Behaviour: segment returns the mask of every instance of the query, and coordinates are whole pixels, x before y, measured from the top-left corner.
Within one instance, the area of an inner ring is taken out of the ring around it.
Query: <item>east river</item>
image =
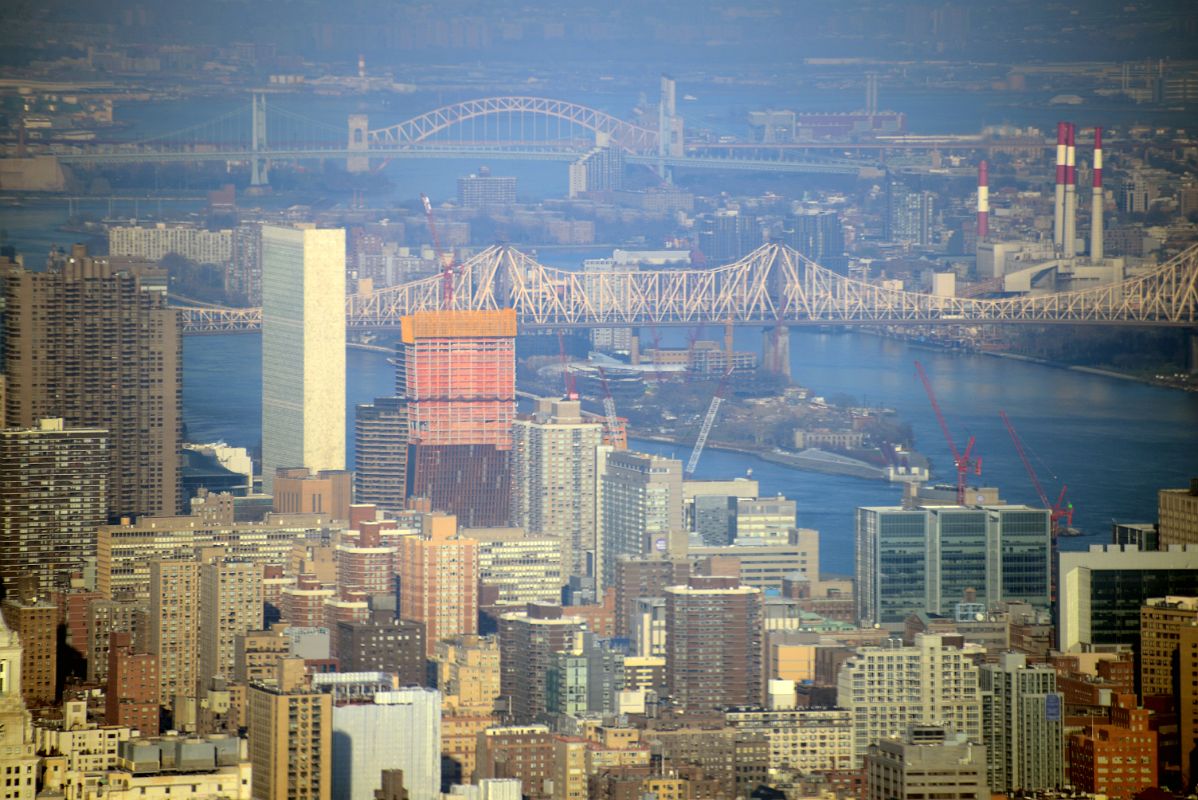
[[[1074,524],[1086,534],[1062,541],[1066,550],[1109,541],[1111,521],[1155,521],[1157,488],[1185,486],[1198,472],[1198,394],[1001,358],[918,349],[907,344],[862,333],[803,331],[791,335],[793,381],[827,398],[848,394],[864,404],[893,408],[914,430],[917,448],[933,460],[933,477],[944,482],[955,481],[949,452],[913,366],[919,359],[928,371],[959,448],[973,435],[983,466],[981,482],[998,487],[1008,501],[1039,503],[997,412],[1005,410],[1028,448],[1031,460],[1053,501],[1063,481],[1075,509]],[[260,339],[256,334],[186,338],[184,365],[184,413],[188,441],[224,441],[232,445],[257,448],[260,438]],[[698,478],[727,478],[752,473],[764,494],[782,494],[797,501],[799,525],[820,530],[823,570],[849,575],[853,562],[853,511],[856,506],[897,503],[902,495],[898,485],[792,470],[747,455],[707,450],[697,470]],[[352,433],[353,405],[391,394],[394,370],[383,353],[353,349],[348,351],[347,426]],[[634,448],[688,458],[688,448],[633,441]],[[737,349],[760,349],[759,330],[746,328],[737,331]],[[676,331],[667,339],[684,338]]]

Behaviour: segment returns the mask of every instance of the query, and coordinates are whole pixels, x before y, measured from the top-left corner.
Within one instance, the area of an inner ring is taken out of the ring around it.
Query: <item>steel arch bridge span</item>
[[[555,118],[609,137],[612,143],[631,153],[648,154],[657,152],[658,132],[620,119],[605,112],[566,101],[537,97],[514,96],[476,99],[445,106],[389,127],[367,131],[366,137],[368,148],[375,152],[425,142],[456,125],[471,120],[485,117],[518,114],[528,114],[549,118]]]
[[[847,278],[821,266],[785,246],[770,243],[732,264],[711,269],[597,273],[580,273],[548,267],[512,247],[493,245],[465,262],[456,276],[453,308],[468,310],[516,308],[523,328],[538,328],[721,324],[727,322],[764,325],[1029,324],[1076,324],[1198,327],[1198,244],[1149,272],[1119,282],[1072,292],[991,300],[940,296],[891,289]],[[362,330],[397,328],[402,315],[441,308],[441,277],[432,277],[346,299],[347,325]],[[184,333],[231,333],[261,329],[261,309],[183,308]]]

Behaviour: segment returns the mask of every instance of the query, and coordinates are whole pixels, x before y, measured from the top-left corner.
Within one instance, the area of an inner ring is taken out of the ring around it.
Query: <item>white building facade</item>
[[[280,467],[306,467],[313,472],[345,469],[346,435],[345,383],[346,379],[345,258],[345,232],[341,229],[262,227],[263,332],[262,336],[263,422],[262,441],[263,491],[272,492],[275,471]]]
[[[964,648],[946,646],[941,635],[917,634],[914,646],[865,647],[841,666],[838,677],[838,702],[854,714],[854,747],[857,766],[871,744],[887,739],[901,739],[912,725],[940,725],[972,742],[982,742],[982,709],[978,669],[971,656],[976,652],[968,645]]]
[[[441,781],[441,694],[435,690],[414,687],[390,691],[376,692],[371,702],[356,702],[333,706],[333,800],[373,800],[375,790],[381,788],[382,770],[397,769],[403,770],[404,784],[410,800],[439,800]]]

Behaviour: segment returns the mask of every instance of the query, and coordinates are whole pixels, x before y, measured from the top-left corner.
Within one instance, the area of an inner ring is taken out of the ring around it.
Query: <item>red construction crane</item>
[[[457,267],[455,254],[451,253],[447,258],[442,250],[437,232],[430,199],[423,192],[420,196],[425,211],[426,219],[432,240],[434,251],[442,269],[441,305],[442,309],[449,309],[453,307],[454,291],[454,283]]]
[[[958,450],[939,405],[929,379],[921,363],[916,360],[915,365],[918,374],[928,396],[938,422],[952,454],[957,475],[957,505],[965,505],[967,476],[971,472],[981,475],[981,457],[974,458],[973,451],[975,441],[974,437],[970,436],[963,454]]]
[[[1051,529],[1054,540],[1063,532],[1072,526],[1073,510],[1072,504],[1065,501],[1067,488],[1063,483],[1056,504],[1051,503],[1043,487],[1033,466],[1027,456],[1023,444],[1005,411],[1000,411],[999,414],[1011,438],[1020,459],[1023,464],[1044,507],[1050,511]]]

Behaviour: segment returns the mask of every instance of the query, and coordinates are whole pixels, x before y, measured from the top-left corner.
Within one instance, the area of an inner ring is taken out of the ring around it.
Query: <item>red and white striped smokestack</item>
[[[1058,251],[1063,249],[1064,238],[1066,151],[1067,123],[1059,122],[1057,129],[1056,172],[1054,202],[1054,243]]]
[[[1066,167],[1064,241],[1062,253],[1065,258],[1073,258],[1076,254],[1076,148],[1075,144],[1076,126],[1072,123],[1068,123],[1066,146]]]
[[[1103,162],[1102,153],[1102,127],[1095,127],[1094,134],[1093,169],[1090,254],[1092,262],[1099,262],[1103,260],[1104,254],[1103,244],[1104,232],[1104,205],[1102,181]]]
[[[977,238],[979,242],[984,241],[988,236],[989,197],[988,192],[988,165],[986,160],[981,160],[978,166],[977,211]]]

